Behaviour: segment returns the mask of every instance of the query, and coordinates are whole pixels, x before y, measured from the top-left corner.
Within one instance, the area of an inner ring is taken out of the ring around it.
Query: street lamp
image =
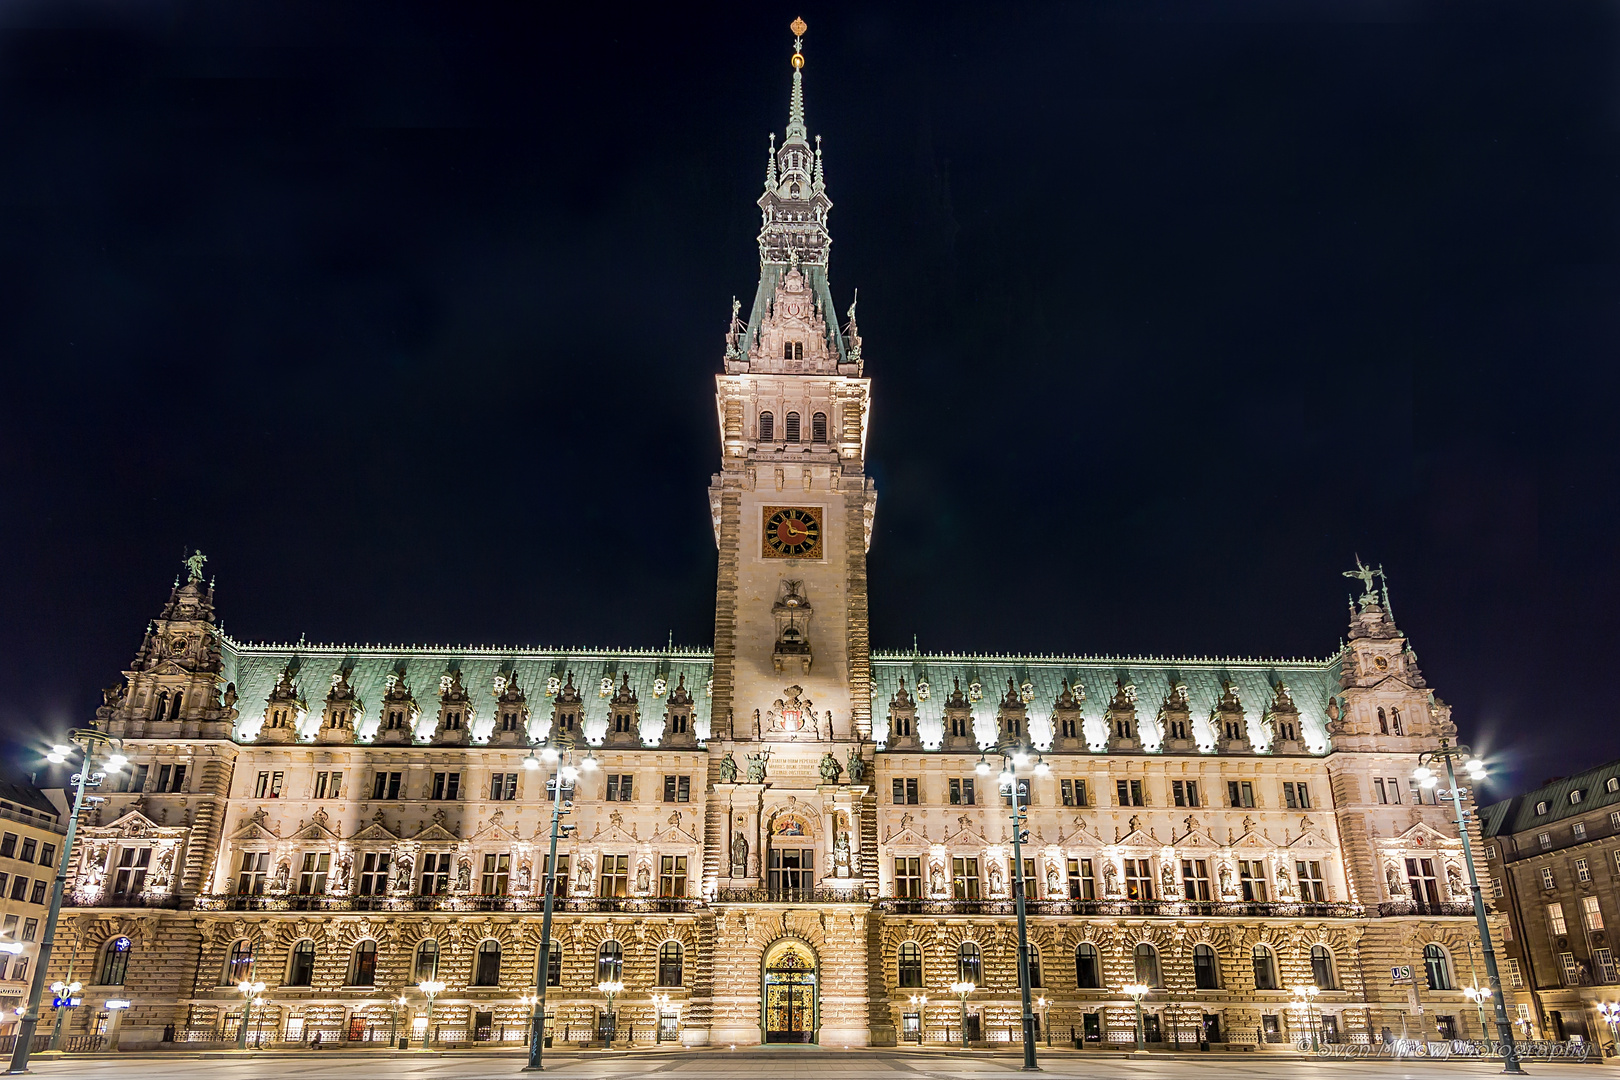
[[[424,1046],[431,1046],[435,1041],[432,1023],[434,1003],[435,998],[446,989],[446,983],[438,980],[427,980],[419,982],[418,987],[427,999],[427,1012],[425,1029]]]
[[[1442,737],[1438,749],[1419,754],[1419,768],[1414,774],[1424,789],[1432,790],[1438,786],[1438,779],[1431,765],[1443,762],[1448,788],[1444,791],[1452,798],[1468,876],[1477,928],[1481,939],[1488,983],[1491,990],[1498,1036],[1503,1048],[1504,1072],[1514,1074],[1522,1073],[1504,1001],[1492,942],[1486,918],[1486,911],[1473,859],[1463,800],[1469,789],[1458,787],[1454,767],[1456,760],[1464,760],[1469,780],[1477,782],[1486,776],[1485,764],[1467,747],[1461,744],[1454,746]]]
[[[1475,1004],[1479,1014],[1479,1020],[1483,1038],[1488,1031],[1485,1014],[1485,1003],[1493,997],[1492,991],[1488,986],[1482,987],[1476,984],[1463,989],[1463,995]],[[1598,1010],[1602,1012],[1602,1005]]]
[[[1122,986],[1122,992],[1131,997],[1135,1005],[1136,1029],[1136,1053],[1145,1053],[1142,1006],[1142,1000],[1149,993],[1151,988],[1141,983],[1133,983]]]
[[[559,836],[574,830],[576,826],[562,824],[562,817],[571,812],[572,803],[565,799],[565,792],[571,792],[581,770],[571,762],[573,742],[566,736],[559,736],[555,745],[550,743],[542,747],[537,755],[533,747],[523,763],[526,770],[537,771],[544,766],[557,766],[556,772],[547,784],[553,788],[549,852],[544,883],[542,930],[535,993],[531,998],[529,1057],[524,1071],[542,1071],[545,1006],[550,967],[554,898],[557,891],[557,852]],[[582,764],[588,770],[596,768],[595,758],[588,750]]]
[[[1048,1000],[1043,996],[1038,998],[1036,1004],[1038,1009],[1040,1010],[1042,1026],[1045,1032],[1046,1045],[1049,1049],[1051,1046],[1051,1031],[1049,1022],[1048,1005]]]
[[[649,996],[654,1012],[655,1045],[661,1043],[663,1010],[671,1000],[671,994],[653,992]]]
[[[55,1017],[49,1046],[51,1050],[58,1050],[64,1019],[82,987],[81,983],[77,980],[64,982],[59,980],[50,984],[54,999]],[[0,946],[0,950],[16,955],[22,951],[21,943],[9,943]],[[72,973],[71,965],[67,976],[71,980]]]
[[[967,1014],[966,1009],[966,1003],[968,996],[972,994],[976,988],[973,982],[964,980],[953,983],[949,988],[950,992],[959,997],[961,1004],[961,1038],[963,1050],[968,1048],[968,1041],[966,1027]]]
[[[1022,740],[1003,740],[982,754],[975,770],[981,775],[989,775],[991,765],[986,754],[1001,756],[1002,768],[998,778],[1002,794],[1010,797],[1013,844],[1013,886],[1018,936],[1018,974],[1020,994],[1023,1050],[1023,1071],[1037,1070],[1030,985],[1029,948],[1026,921],[1026,903],[1021,845],[1027,837],[1027,806],[1020,804],[1017,770],[1033,768],[1034,773],[1044,776],[1051,771],[1040,754]]]
[[[1315,984],[1300,984],[1290,988],[1295,997],[1294,1006],[1303,1013],[1310,1035],[1311,1048],[1313,1052],[1319,1052],[1316,1023],[1313,1002],[1320,991]]]
[[[1611,1040],[1616,1046],[1620,1046],[1620,1004],[1608,1003],[1598,1003],[1597,1010],[1610,1030],[1611,1034]]]
[[[605,980],[598,983],[597,990],[606,996],[607,1000],[606,1022],[604,1026],[604,1048],[610,1047],[612,1038],[616,1035],[616,1020],[613,1007],[615,997],[624,991],[624,985],[622,981],[616,980]]]
[[[53,764],[64,764],[76,753],[80,756],[79,769],[69,780],[75,792],[38,954],[28,1002],[22,1012],[9,1072],[15,1074],[27,1072],[31,1045],[36,1027],[65,887],[80,812],[84,803],[86,788],[99,786],[107,774],[128,763],[121,751],[121,741],[93,728],[75,728],[68,733],[68,743],[54,745],[45,757]],[[100,767],[91,759],[98,748],[102,753]]]
[[[253,1005],[257,1003],[255,999],[267,987],[263,981],[249,981],[245,980],[238,983],[237,990],[244,995],[244,1012],[239,1027],[237,1042],[237,1049],[242,1050],[247,1049],[247,1035]]]
[[[392,999],[393,1011],[391,1023],[391,1031],[390,1044],[392,1049],[398,1048],[399,1043],[398,1036],[398,1029],[401,1010],[409,1003],[402,992],[399,997]]]
[[[926,994],[909,996],[909,1001],[914,1010],[916,1010],[918,1018],[918,1032],[917,1041],[919,1046],[923,1046],[925,1035],[926,1007],[928,999]]]

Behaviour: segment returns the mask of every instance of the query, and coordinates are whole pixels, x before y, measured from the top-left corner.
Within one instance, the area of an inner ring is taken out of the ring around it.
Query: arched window
[[[912,940],[900,944],[898,951],[898,987],[903,988],[920,988],[924,987],[923,974],[923,959],[920,947]]]
[[[415,960],[413,982],[419,983],[436,979],[439,965],[439,945],[435,939],[427,939],[418,944]]]
[[[369,939],[358,942],[353,953],[350,976],[346,985],[358,987],[369,987],[375,985],[377,950],[376,941]]]
[[[1336,983],[1332,955],[1329,949],[1322,945],[1313,945],[1310,951],[1310,959],[1314,983],[1319,989],[1328,990],[1336,989]]]
[[[1027,947],[1026,955],[1027,959],[1028,983],[1030,987],[1043,987],[1040,947],[1031,942]]]
[[[562,959],[562,954],[559,941],[551,940],[549,950],[549,961],[546,966],[546,987],[560,987],[561,983]],[[537,968],[539,961],[537,953]]]
[[[291,951],[287,977],[284,985],[292,987],[311,987],[315,960],[315,946],[312,940],[305,939],[298,942]]]
[[[127,936],[119,936],[109,940],[103,948],[99,976],[98,985],[120,986],[124,984],[132,942]]]
[[[1611,793],[1616,792],[1620,792],[1620,777],[1611,777],[1606,782],[1606,790]]]
[[[977,985],[983,985],[982,960],[979,945],[972,942],[964,942],[959,946],[958,957],[958,981],[971,982]]]
[[[501,955],[501,943],[494,939],[486,939],[480,943],[477,951],[474,977],[472,985],[483,987],[498,986],[500,981]]]
[[[1159,960],[1156,949],[1151,945],[1144,942],[1135,947],[1133,958],[1136,981],[1150,987],[1161,987]]]
[[[1388,722],[1384,708],[1380,707],[1377,710],[1377,717],[1379,728],[1379,733],[1387,735],[1389,732]]]
[[[1212,947],[1206,944],[1195,945],[1193,953],[1195,988],[1199,990],[1219,990],[1219,972],[1216,955]]]
[[[812,433],[811,442],[817,444],[825,444],[827,440],[827,415],[822,412],[815,412],[812,417]]]
[[[658,961],[658,985],[662,987],[678,987],[682,985],[684,970],[682,945],[674,941],[666,941],[660,947]]]
[[[1404,734],[1400,713],[1398,708],[1391,707],[1391,728],[1393,734],[1399,736]]]
[[[166,713],[168,697],[168,691],[164,689],[158,692],[156,699],[156,706],[153,714],[153,718],[159,720],[163,719]]]
[[[1426,945],[1423,952],[1425,971],[1428,988],[1435,991],[1448,991],[1453,989],[1448,957],[1443,948],[1437,944],[1431,943]]]
[[[770,411],[760,413],[759,422],[759,441],[764,442],[774,441],[774,416]]]
[[[785,419],[785,442],[796,443],[800,441],[800,414],[796,412],[788,412]]]
[[[623,966],[623,957],[622,946],[615,940],[609,939],[601,944],[598,955],[597,982],[622,982]]]
[[[1078,989],[1101,989],[1101,970],[1098,950],[1091,943],[1081,943],[1076,950],[1076,984]]]
[[[1252,963],[1256,990],[1277,990],[1277,970],[1272,952],[1265,945],[1255,945],[1252,951]]]
[[[232,944],[223,975],[223,985],[234,986],[243,981],[250,981],[252,977],[254,953],[252,943],[245,939],[240,939]]]
[[[177,690],[173,697],[170,712],[170,720],[178,720],[180,717],[183,699],[183,692]]]

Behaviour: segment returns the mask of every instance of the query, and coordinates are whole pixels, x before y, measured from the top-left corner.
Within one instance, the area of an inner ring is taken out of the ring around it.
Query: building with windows
[[[31,784],[0,779],[0,945],[22,945],[19,952],[0,951],[0,1035],[15,1033],[15,1008],[26,1000],[48,909],[52,884],[57,872],[65,828],[60,808]]]
[[[1620,916],[1615,900],[1620,883],[1620,760],[1546,784],[1530,792],[1482,808],[1485,864],[1489,867],[1491,895],[1508,917],[1501,978],[1521,1035],[1560,1040],[1571,1037],[1612,1039],[1596,1007],[1613,1002],[1620,991],[1614,944],[1606,937]]]
[[[1418,754],[1454,733],[1447,708],[1431,694],[1374,571],[1358,567],[1347,644],[1320,660],[953,655],[871,650],[866,565],[878,494],[866,470],[872,390],[853,304],[840,323],[828,274],[830,201],[820,146],[806,128],[802,54],[796,42],[786,134],[766,158],[757,292],[748,308],[734,303],[715,380],[720,460],[707,490],[718,554],[713,647],[636,651],[269,644],[224,635],[199,555],[191,560],[96,719],[134,762],[94,811],[77,858],[60,957],[99,974],[92,994],[130,999],[124,1043],[228,1034],[243,1016],[236,983],[250,975],[269,984],[262,1022],[274,1041],[386,1038],[394,1026],[452,1041],[521,1041],[528,1009],[517,1000],[543,978],[556,1039],[589,1039],[608,1003],[597,984],[620,981],[617,1031],[702,1045],[796,1040],[852,1045],[960,1039],[963,1007],[945,988],[968,980],[967,1037],[982,1042],[1018,1038],[1014,889],[1030,902],[1030,965],[1041,1025],[1092,1044],[1133,1040],[1134,1009],[1120,986],[1143,981],[1150,1041],[1234,1043],[1469,1028],[1456,986],[1474,934],[1450,815],[1408,781]],[[589,756],[554,868],[546,862],[550,774],[531,747],[562,742]],[[1427,971],[1427,1013],[1418,1018],[1388,971],[1404,963]],[[998,782],[997,743],[1026,745],[1030,756],[1012,788]],[[1009,814],[1013,797],[1028,806],[1028,839],[1015,866]],[[540,910],[547,887],[559,901],[555,936],[542,950]],[[1299,984],[1321,989],[1309,1014],[1289,1006]],[[431,1004],[416,987],[431,979],[447,987]]]

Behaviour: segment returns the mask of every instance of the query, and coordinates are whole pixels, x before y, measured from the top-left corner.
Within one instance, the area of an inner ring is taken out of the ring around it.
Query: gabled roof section
[[[1615,760],[1577,774],[1557,779],[1510,799],[1487,806],[1480,811],[1485,836],[1532,831],[1563,819],[1611,806],[1620,806],[1620,790],[1608,791],[1610,779],[1620,779],[1620,760]],[[1537,805],[1546,803],[1546,813],[1537,813]],[[1571,796],[1578,792],[1580,801],[1571,801]]]

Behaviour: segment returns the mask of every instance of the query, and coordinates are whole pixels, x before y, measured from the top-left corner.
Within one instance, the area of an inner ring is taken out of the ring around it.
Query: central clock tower
[[[719,557],[714,640],[713,738],[741,743],[772,743],[773,774],[788,768],[789,747],[774,744],[845,742],[871,737],[866,561],[875,507],[875,489],[863,470],[871,392],[863,367],[854,303],[841,327],[828,279],[829,216],[819,137],[811,145],[803,119],[802,53],[796,43],[788,123],[780,147],[772,134],[761,207],[760,279],[750,308],[734,302],[715,394],[723,460],[709,491]]]

